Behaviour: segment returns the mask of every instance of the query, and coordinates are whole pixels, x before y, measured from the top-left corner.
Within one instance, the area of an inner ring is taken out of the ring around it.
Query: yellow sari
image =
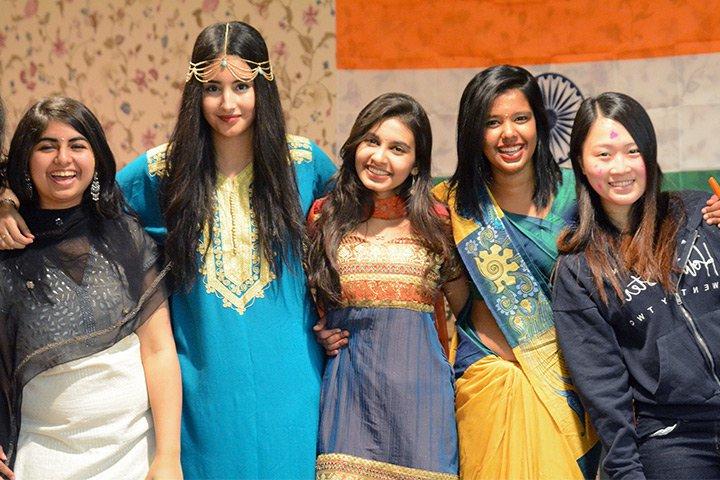
[[[435,196],[449,206],[456,245],[475,287],[475,294],[486,303],[517,359],[517,363],[500,358],[481,342],[472,325],[469,308],[458,319],[458,329],[453,341],[456,376],[456,409],[459,435],[460,477],[464,479],[578,479],[595,477],[600,448],[594,431],[574,389],[557,344],[546,282],[536,267],[528,262],[520,231],[510,222],[485,188],[481,196],[483,219],[469,219],[458,214],[453,193],[445,182],[434,189]],[[572,179],[563,183],[554,203],[559,209],[571,203]]]

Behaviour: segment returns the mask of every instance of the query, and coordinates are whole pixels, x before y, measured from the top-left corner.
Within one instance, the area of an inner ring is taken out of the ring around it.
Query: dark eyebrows
[[[369,131],[361,138],[364,140],[374,139],[378,139],[379,137],[373,131]]]
[[[254,81],[253,80],[249,81],[244,81],[236,79],[234,79],[232,83],[232,85],[238,84],[239,83],[245,85],[254,85]],[[214,79],[212,79],[205,82],[205,85],[211,84],[214,85],[222,85],[222,82],[219,81]]]
[[[605,148],[615,148],[615,145],[614,145],[610,143],[598,143],[591,146],[594,148],[598,147]],[[638,148],[636,142],[630,142],[626,143],[621,146],[622,148],[626,148],[633,147]]]
[[[45,141],[55,143],[60,143],[59,139],[54,137],[42,137],[35,143],[38,144]],[[85,136],[79,135],[68,139],[68,143],[69,143],[77,141],[83,141],[89,143],[89,141],[84,137]]]
[[[412,150],[413,149],[409,145],[404,142],[398,141],[394,142],[392,142],[392,146],[399,146],[403,148],[408,150]]]
[[[529,116],[533,116],[533,111],[531,110],[527,110],[529,111],[522,111],[514,112],[508,116],[512,117],[510,118],[515,117],[520,115]],[[504,115],[490,113],[487,118],[488,119],[492,119],[497,118],[504,117]]]

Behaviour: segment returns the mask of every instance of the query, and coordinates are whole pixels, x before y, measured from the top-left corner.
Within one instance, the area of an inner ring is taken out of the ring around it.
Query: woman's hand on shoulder
[[[716,195],[712,195],[707,201],[707,206],[702,209],[703,217],[708,224],[712,225],[716,225],[720,228],[720,198]]]
[[[349,342],[349,331],[338,329],[326,329],[325,320],[322,316],[319,321],[313,326],[313,330],[315,333],[317,342],[324,348],[326,355],[331,356],[335,356],[339,353],[340,349],[346,346]]]
[[[0,445],[0,474],[9,479],[10,480],[14,480],[15,477],[13,472],[8,466],[5,462],[7,462],[7,457],[2,447]]]
[[[182,480],[183,477],[179,453],[158,453],[153,460],[145,480]]]
[[[14,202],[8,201],[4,199],[0,203],[0,250],[5,250],[22,249],[33,242],[34,237],[27,226],[25,222],[15,207]]]

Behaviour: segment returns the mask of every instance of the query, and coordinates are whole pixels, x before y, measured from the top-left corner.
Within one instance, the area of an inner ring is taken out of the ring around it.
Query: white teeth
[[[389,173],[388,172],[377,168],[372,166],[368,166],[367,169],[372,173],[378,175],[389,175]]]
[[[67,178],[76,176],[76,172],[64,171],[63,172],[57,171],[59,172],[54,172],[50,175],[53,177],[58,177]]]
[[[508,147],[499,147],[498,149],[502,154],[506,154],[509,155],[514,154],[518,152],[522,149],[522,145],[516,145],[518,146]]]
[[[630,179],[630,180],[617,181],[613,182],[609,182],[609,183],[611,187],[619,188],[623,188],[629,186],[633,183],[634,183],[634,179]]]

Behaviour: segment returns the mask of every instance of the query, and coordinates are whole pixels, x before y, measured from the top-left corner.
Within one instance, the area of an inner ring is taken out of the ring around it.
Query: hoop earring
[[[94,202],[98,202],[100,197],[100,184],[98,178],[97,172],[95,172],[91,183],[90,190],[90,194],[91,198]]]

